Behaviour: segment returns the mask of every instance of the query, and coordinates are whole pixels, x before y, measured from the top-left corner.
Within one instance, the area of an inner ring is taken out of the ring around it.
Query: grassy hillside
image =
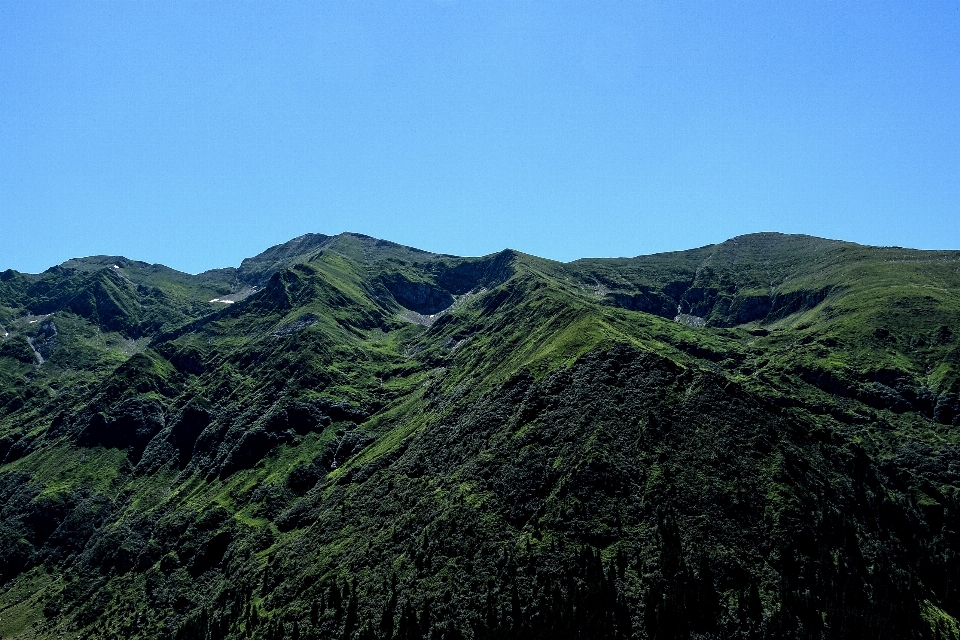
[[[244,261],[240,267],[191,275],[118,257],[77,258],[40,274],[0,273],[0,633],[3,637],[272,638],[955,638],[960,636],[960,253],[877,248],[802,236],[756,234],[685,252],[558,263],[508,250],[476,259],[434,254],[359,235],[309,234]]]

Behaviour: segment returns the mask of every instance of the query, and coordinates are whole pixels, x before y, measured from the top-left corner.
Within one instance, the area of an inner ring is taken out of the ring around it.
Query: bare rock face
[[[59,345],[57,329],[53,319],[49,318],[40,323],[32,340],[33,347],[40,355],[45,360],[49,359],[53,354]]]
[[[423,315],[433,315],[451,306],[454,301],[453,296],[448,292],[435,285],[425,282],[412,282],[401,274],[392,274],[383,278],[382,282],[400,306]]]

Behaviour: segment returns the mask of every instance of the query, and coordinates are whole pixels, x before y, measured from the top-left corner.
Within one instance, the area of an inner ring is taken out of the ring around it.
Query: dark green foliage
[[[36,355],[31,345],[26,336],[19,335],[15,335],[0,342],[0,357],[13,359],[20,363],[27,364],[35,364],[37,361]]]
[[[960,331],[960,253],[875,248],[800,236],[757,234],[686,252],[559,264],[508,250],[482,259],[437,255],[362,236],[308,234],[230,268],[193,276],[111,255],[76,259],[37,275],[0,272],[0,635],[16,637],[235,639],[315,638],[348,640],[570,638],[960,638]]]

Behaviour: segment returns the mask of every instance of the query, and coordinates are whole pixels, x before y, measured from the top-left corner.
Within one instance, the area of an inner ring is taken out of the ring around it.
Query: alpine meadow
[[[0,275],[0,630],[2,638],[82,638],[430,640],[764,638],[960,639],[960,252],[874,247],[808,236],[758,233],[691,250],[626,258],[557,262],[510,250],[474,259],[431,253],[362,235],[303,235],[230,267],[193,275],[115,255],[73,259],[35,275],[5,270]]]

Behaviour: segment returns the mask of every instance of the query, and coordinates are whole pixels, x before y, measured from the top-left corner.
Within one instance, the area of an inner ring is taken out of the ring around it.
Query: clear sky
[[[355,231],[439,252],[478,256],[508,247],[554,259],[631,255],[694,247],[761,230],[803,233],[873,244],[960,249],[960,2],[771,1],[767,2],[507,2],[477,1],[290,2],[53,1],[0,0],[0,267],[36,272],[74,256],[120,254],[193,272],[228,265],[301,233]]]

